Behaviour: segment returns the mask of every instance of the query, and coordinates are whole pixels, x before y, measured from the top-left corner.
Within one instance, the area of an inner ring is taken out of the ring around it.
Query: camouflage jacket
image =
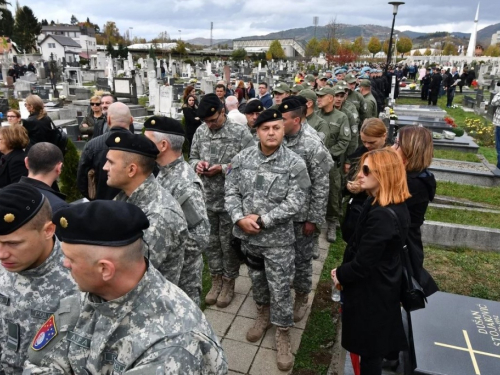
[[[299,212],[305,203],[311,184],[304,161],[296,154],[288,149],[283,145],[270,156],[266,156],[260,151],[260,142],[258,145],[244,150],[234,157],[231,163],[232,168],[226,177],[225,194],[225,208],[230,215],[234,224],[241,219],[250,214],[255,214],[261,216],[265,229],[256,235],[246,235],[236,224],[233,229],[233,234],[237,237],[257,246],[269,247],[284,246],[294,243],[293,217]]]
[[[204,185],[206,194],[206,209],[215,212],[224,212],[224,186],[226,173],[232,158],[238,153],[245,148],[255,144],[254,139],[250,133],[247,126],[243,126],[234,122],[227,118],[221,129],[213,131],[209,129],[205,123],[198,128],[193,138],[189,162],[191,166],[195,169],[197,164],[201,161],[207,161],[212,165],[222,165],[222,173],[211,177],[201,175],[201,179]]]
[[[351,128],[347,116],[339,110],[334,108],[331,112],[327,113],[322,110],[318,115],[327,122],[329,129],[329,134],[325,134],[325,145],[330,152],[333,158],[339,160],[348,148],[351,137]]]
[[[296,135],[285,136],[284,145],[302,158],[306,164],[311,183],[311,187],[309,192],[306,197],[306,201],[297,214],[293,217],[293,222],[304,222],[306,221],[317,224],[322,224],[325,220],[326,210],[329,188],[329,171],[333,165],[332,158],[324,147],[322,143],[308,133],[302,126],[300,130]]]
[[[149,267],[143,277],[134,289],[125,295],[114,300],[106,301],[93,294],[85,294],[82,303],[61,301],[61,308],[53,315],[58,334],[44,347],[37,351],[31,350],[24,375],[37,374],[113,375],[126,374],[134,375],[179,374],[197,375],[202,374],[227,374],[227,361],[218,339],[201,310],[177,287],[164,279],[154,267]]]
[[[187,222],[190,242],[195,243],[202,251],[208,244],[210,231],[210,227],[205,206],[205,194],[202,182],[198,176],[184,159],[182,155],[178,159],[163,167],[159,167],[159,173],[157,177],[158,183],[164,188],[171,193],[174,198],[178,201],[184,213]]]
[[[147,244],[149,248],[149,258],[153,266],[159,270],[165,278],[175,284],[178,283],[183,264],[186,240],[188,236],[187,225],[183,212],[180,206],[168,191],[161,187],[152,173],[128,198],[122,190],[116,197],[115,200],[128,202],[137,206],[145,213],[149,221],[150,225],[148,229],[144,231],[144,240]]]
[[[23,365],[27,357],[28,349],[37,330],[58,307],[60,299],[79,292],[69,270],[63,267],[63,255],[59,241],[55,239],[54,249],[44,263],[36,268],[15,273],[8,272],[1,266],[0,277],[0,330],[2,337],[0,343],[0,371],[3,367],[5,374],[21,374],[23,370]]]

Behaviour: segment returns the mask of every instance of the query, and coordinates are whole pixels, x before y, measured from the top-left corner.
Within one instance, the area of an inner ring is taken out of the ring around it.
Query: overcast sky
[[[198,37],[210,38],[210,22],[214,22],[213,39],[232,39],[244,36],[263,35],[271,32],[294,28],[312,26],[314,16],[319,16],[319,25],[325,25],[336,16],[336,22],[355,25],[372,24],[390,27],[392,22],[392,6],[381,0],[336,1],[322,0],[253,0],[249,1],[241,0],[98,0],[32,0],[26,1],[20,0],[20,4],[30,6],[39,20],[45,19],[68,24],[73,13],[81,22],[88,18],[101,26],[108,20],[115,21],[122,35],[131,26],[132,35],[150,39],[167,30],[171,38],[191,39]],[[448,1],[419,0],[400,6],[396,21],[396,29],[426,32],[442,31],[471,32],[478,2],[463,0]],[[483,1],[479,13],[479,29],[500,22],[500,1],[494,0]]]

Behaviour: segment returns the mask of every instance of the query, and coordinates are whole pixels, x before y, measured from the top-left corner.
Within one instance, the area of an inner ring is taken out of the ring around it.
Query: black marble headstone
[[[438,292],[429,297],[427,308],[411,313],[413,335],[415,348],[416,364],[415,375],[489,375],[500,374],[500,303],[496,302],[446,293]]]

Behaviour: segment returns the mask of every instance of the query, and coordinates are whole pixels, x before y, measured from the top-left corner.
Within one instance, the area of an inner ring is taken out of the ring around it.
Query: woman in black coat
[[[436,192],[436,181],[433,174],[426,169],[431,165],[433,154],[433,144],[431,132],[422,126],[405,126],[399,132],[398,137],[393,147],[402,159],[405,166],[408,187],[411,197],[406,202],[410,214],[411,222],[406,244],[408,249],[414,277],[420,284],[424,290],[426,297],[439,290],[435,282],[432,277],[423,267],[424,259],[424,251],[421,236],[421,227],[424,222],[424,218],[429,202],[433,200]]]
[[[44,108],[44,104],[41,98],[37,95],[29,95],[26,99],[25,105],[30,114],[27,120],[23,120],[23,124],[28,132],[30,143],[28,148],[37,143],[42,142],[49,142],[51,141],[50,137],[52,120],[48,116]]]
[[[25,160],[26,154],[23,149],[28,145],[29,139],[26,130],[21,126],[14,126],[10,127],[0,127],[0,189],[10,184],[19,182],[20,178],[28,175],[28,171],[25,165]]]
[[[190,149],[193,137],[197,129],[201,125],[201,121],[196,112],[198,105],[197,107],[196,97],[193,95],[188,95],[186,102],[182,107],[183,113],[185,120],[185,125],[186,137],[189,143],[189,151]]]
[[[343,307],[342,312],[342,346],[350,352],[361,356],[361,375],[380,375],[382,371],[382,360],[386,354],[406,348],[407,344],[403,327],[400,303],[402,276],[401,251],[407,234],[409,223],[409,212],[404,202],[409,196],[403,165],[398,155],[390,148],[367,152],[361,159],[361,170],[358,176],[359,184],[370,195],[364,204],[355,233],[351,238],[345,251],[342,265],[332,271],[332,278],[337,288],[342,288]]]

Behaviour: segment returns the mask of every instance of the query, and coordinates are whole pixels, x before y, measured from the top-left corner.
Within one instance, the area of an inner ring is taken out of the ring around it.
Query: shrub
[[[78,151],[72,141],[68,138],[67,151],[64,157],[64,162],[62,172],[60,176],[61,188],[61,192],[66,195],[66,201],[71,202],[79,199],[83,197],[77,187],[77,174],[79,159]]]
[[[494,126],[489,124],[486,119],[472,118],[466,118],[465,121],[465,129],[470,136],[474,138],[477,144],[481,146],[494,146]]]

